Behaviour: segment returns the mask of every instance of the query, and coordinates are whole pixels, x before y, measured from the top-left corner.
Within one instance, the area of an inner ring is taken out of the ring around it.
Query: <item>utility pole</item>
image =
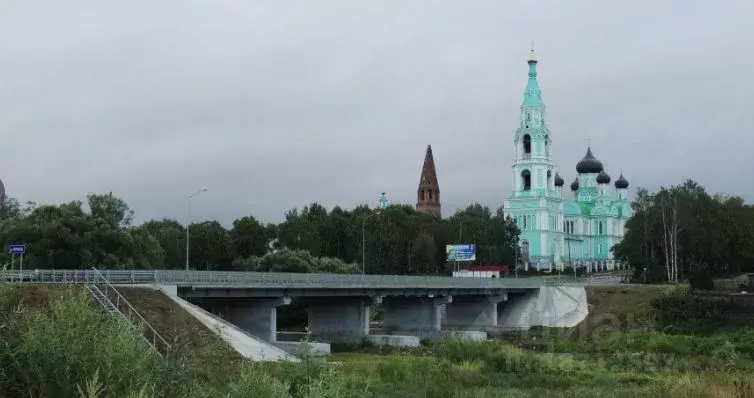
[[[458,243],[459,245],[463,244],[462,241],[462,228],[463,224],[461,220],[459,220],[459,238]],[[458,263],[457,259],[454,263],[454,271],[459,271]]]
[[[410,237],[407,239],[408,243],[408,249],[407,253],[408,261],[408,273],[410,276],[411,272],[411,241]]]
[[[190,224],[189,207],[190,199],[195,196],[199,194],[207,191],[207,188],[203,188],[187,196],[185,202],[186,231],[185,260],[185,270],[189,272],[189,268],[190,260],[189,258],[190,254]]]
[[[519,243],[518,245],[519,240],[517,236],[514,245],[514,261],[515,277],[518,278],[518,259]]]
[[[365,264],[366,252],[365,247],[366,249],[365,228],[366,222],[369,218],[379,214],[379,211],[388,207],[389,205],[389,201],[385,193],[386,192],[382,192],[379,199],[380,207],[373,213],[365,217],[364,218],[362,224],[362,274],[365,274]]]
[[[362,224],[362,274],[365,274],[365,264],[366,266],[365,260],[366,256],[365,254],[366,252],[365,247],[366,249],[365,229],[366,221],[370,218],[379,214],[378,212],[375,212],[365,217],[364,218]]]

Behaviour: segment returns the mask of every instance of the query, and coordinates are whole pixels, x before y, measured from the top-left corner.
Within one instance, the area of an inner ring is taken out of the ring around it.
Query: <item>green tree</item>
[[[650,282],[676,282],[694,276],[700,278],[733,274],[752,270],[754,255],[754,210],[740,198],[709,194],[694,181],[688,180],[679,185],[661,189],[651,195],[646,189],[640,189],[633,204],[634,215],[626,224],[626,233],[622,241],[612,248],[615,258],[633,267],[635,279]]]
[[[164,259],[162,264],[157,264],[156,268],[177,269],[182,269],[185,264],[185,228],[177,221],[169,219],[164,219],[160,220],[153,220],[146,222],[139,227],[145,229],[152,236],[156,239],[164,253]]]
[[[191,224],[190,229],[190,267],[202,270],[231,270],[233,257],[232,256],[229,234],[217,221],[206,221],[196,224]]]
[[[253,255],[260,256],[267,252],[267,245],[268,237],[264,227],[252,216],[245,216],[234,221],[232,229],[229,232],[231,250],[234,257],[246,258]]]

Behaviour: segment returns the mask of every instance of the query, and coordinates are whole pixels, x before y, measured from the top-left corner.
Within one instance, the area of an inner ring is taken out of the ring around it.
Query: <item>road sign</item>
[[[466,244],[464,245],[446,245],[446,254],[448,262],[461,261],[475,261],[476,257],[476,244]]]
[[[8,253],[11,254],[24,254],[25,252],[25,245],[23,244],[10,244],[8,247]]]

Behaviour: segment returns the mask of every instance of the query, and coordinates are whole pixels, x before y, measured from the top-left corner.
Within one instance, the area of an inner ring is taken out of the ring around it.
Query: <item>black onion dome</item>
[[[603,171],[603,166],[601,162],[593,155],[590,147],[588,147],[587,152],[583,159],[576,164],[576,169],[579,174],[593,173],[595,174],[599,173]]]
[[[609,184],[611,180],[610,176],[603,170],[599,173],[599,174],[596,179],[597,184]]]
[[[556,172],[554,179],[554,185],[557,187],[562,187],[564,184],[564,179]]]
[[[571,184],[570,187],[572,191],[577,191],[579,188],[579,182],[577,177]]]
[[[620,177],[616,180],[614,184],[617,189],[626,189],[629,187],[629,183],[624,177],[621,172],[621,174]]]

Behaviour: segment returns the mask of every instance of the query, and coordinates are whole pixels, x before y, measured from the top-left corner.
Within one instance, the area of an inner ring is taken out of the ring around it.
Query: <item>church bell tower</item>
[[[425,157],[420,179],[417,195],[418,195],[416,207],[417,211],[431,214],[441,217],[440,191],[431,146],[432,145],[428,145],[426,151]]]
[[[556,194],[555,166],[552,161],[551,140],[550,132],[545,121],[545,108],[537,78],[537,68],[538,60],[532,49],[526,59],[529,67],[528,81],[520,111],[520,124],[515,133],[514,140],[516,151],[513,169],[512,187],[513,197],[531,197],[552,196]]]

